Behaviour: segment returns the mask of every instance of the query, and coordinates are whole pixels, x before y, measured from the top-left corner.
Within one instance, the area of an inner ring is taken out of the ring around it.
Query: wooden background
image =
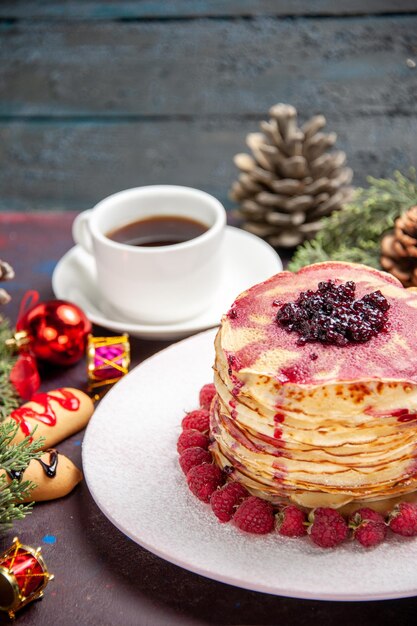
[[[364,184],[366,175],[389,176],[396,167],[405,171],[417,161],[417,0],[206,0],[70,1],[1,0],[0,9],[0,210],[85,209],[105,196],[120,189],[144,184],[175,183],[204,188],[231,207],[227,192],[236,174],[231,157],[244,148],[245,133],[255,130],[271,105],[279,101],[295,104],[301,120],[321,111],[328,119],[328,129],[338,132],[338,146],[347,152],[349,165],[355,170],[355,184]]]

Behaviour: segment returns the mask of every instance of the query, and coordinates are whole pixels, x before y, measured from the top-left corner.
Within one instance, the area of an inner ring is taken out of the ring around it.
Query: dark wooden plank
[[[230,206],[227,200],[228,189],[236,174],[232,159],[233,155],[244,148],[244,137],[255,128],[255,123],[247,120],[197,120],[130,123],[26,123],[0,124],[0,209],[26,210],[47,208],[72,209],[85,209],[111,193],[121,189],[141,185],[162,183],[181,184],[204,189],[218,197]],[[364,184],[366,175],[387,176],[396,168],[407,170],[409,166],[417,164],[417,116],[376,117],[331,120],[329,127],[339,134],[338,147],[346,150],[350,164],[356,172],[355,184]]]
[[[417,17],[352,18],[321,20],[282,20],[263,18],[247,21],[196,20],[191,22],[112,23],[78,22],[3,24],[0,41],[0,80],[3,96],[0,106],[1,116],[109,116],[242,115],[262,115],[277,101],[290,102],[301,108],[308,102],[312,112],[327,110],[335,117],[352,117],[364,113],[416,113],[417,70],[406,65],[408,57],[417,58],[416,39]]]
[[[36,18],[50,18],[93,19],[91,20],[154,18],[160,19],[201,17],[271,15],[283,16],[312,15],[354,15],[416,12],[415,0],[345,0],[341,3],[333,0],[189,0],[126,0],[119,2],[112,0],[74,0],[67,2],[56,0],[17,0],[13,2],[2,2],[0,6],[0,17],[29,19]]]

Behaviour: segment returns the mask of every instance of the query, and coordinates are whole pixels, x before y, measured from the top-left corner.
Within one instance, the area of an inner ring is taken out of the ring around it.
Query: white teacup
[[[87,210],[77,216],[73,224],[73,239],[96,260],[98,288],[102,298],[100,305],[105,311],[113,311],[127,321],[154,324],[169,324],[193,318],[207,308],[215,294],[222,269],[222,244],[226,221],[225,209],[219,201],[203,191],[181,186],[158,185],[129,189],[110,196],[98,203],[93,209]],[[206,226],[207,230],[197,237],[180,243],[152,247],[131,245],[114,241],[108,235],[127,224],[157,216],[173,216],[195,220]]]

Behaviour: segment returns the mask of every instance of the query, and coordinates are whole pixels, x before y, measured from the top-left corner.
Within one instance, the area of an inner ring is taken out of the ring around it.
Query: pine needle
[[[10,421],[0,424],[0,468],[8,472],[15,470],[24,470],[32,459],[40,457],[42,453],[41,448],[44,442],[44,438],[39,438],[31,441],[36,430],[32,431],[31,436],[26,437],[23,441],[10,445],[19,427],[17,423]]]
[[[31,512],[33,503],[17,503],[27,496],[33,488],[34,484],[28,481],[19,482],[15,480],[8,484],[5,476],[0,477],[0,533],[3,533],[12,527],[13,521],[23,519],[27,513]]]
[[[12,332],[8,320],[0,316],[0,422],[2,422],[12,411],[18,407],[20,403],[18,395],[14,387],[10,382],[10,373],[16,361],[16,357],[12,355],[9,349],[5,344],[6,340],[12,337]]]
[[[15,520],[23,519],[32,509],[32,503],[23,504],[22,500],[30,497],[30,493],[36,485],[31,481],[14,479],[9,481],[6,474],[25,470],[32,459],[39,458],[42,453],[41,448],[44,442],[44,438],[31,441],[31,437],[27,437],[22,441],[16,444],[11,443],[19,427],[16,422],[4,421],[21,403],[17,393],[10,381],[10,374],[16,360],[4,342],[13,335],[8,321],[0,316],[0,473],[0,533],[10,528]]]
[[[383,235],[393,228],[395,219],[412,206],[417,204],[417,193],[416,174],[415,170],[411,168],[408,177],[397,171],[391,179],[382,179],[368,178],[369,188],[357,188],[353,199],[344,209],[323,220],[323,228],[314,239],[298,247],[289,265],[289,271],[295,271],[306,265],[330,260],[362,263],[380,269],[380,242]]]
[[[24,471],[32,460],[40,457],[42,453],[41,448],[44,442],[43,437],[31,442],[31,437],[27,437],[19,443],[10,445],[19,427],[18,423],[5,422],[0,425],[0,467],[4,472],[0,477],[0,533],[10,528],[14,520],[22,519],[32,509],[32,504],[22,504],[22,500],[28,498],[32,489],[36,486],[32,481],[14,479],[9,482],[5,474],[15,471]]]

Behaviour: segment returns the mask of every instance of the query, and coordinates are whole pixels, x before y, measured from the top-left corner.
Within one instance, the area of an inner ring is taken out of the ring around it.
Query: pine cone
[[[10,296],[6,290],[0,288],[0,305],[6,304],[10,302],[11,298]],[[1,320],[1,315],[0,318]]]
[[[241,171],[239,178],[231,187],[230,198],[240,203],[239,212],[245,218],[244,229],[264,238],[273,246],[292,247],[315,235],[321,229],[321,218],[342,207],[351,197],[351,188],[346,186],[351,182],[353,173],[350,168],[344,167],[346,156],[343,151],[327,152],[335,143],[337,137],[335,133],[325,134],[319,131],[327,124],[323,115],[314,116],[299,129],[297,125],[297,111],[292,105],[278,104],[269,109],[271,119],[260,123],[262,132],[248,134],[246,141],[254,156],[244,153],[235,155],[234,162]]]
[[[394,232],[386,235],[381,242],[381,255],[380,262],[383,269],[399,279],[405,287],[417,286],[417,206],[413,206],[405,213],[395,220]]]
[[[15,276],[13,268],[7,262],[0,260],[0,281],[12,280]],[[0,305],[8,303],[11,299],[10,295],[4,289],[0,289]]]
[[[0,281],[7,280],[11,280],[14,278],[15,274],[13,269],[10,265],[10,264],[0,259]]]

